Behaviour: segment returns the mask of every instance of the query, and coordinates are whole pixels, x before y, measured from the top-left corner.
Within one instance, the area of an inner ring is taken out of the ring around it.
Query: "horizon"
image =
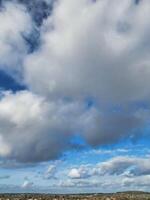
[[[34,192],[36,193],[32,192],[34,193],[26,193],[28,192],[22,193],[23,192],[15,193],[11,193],[3,192],[5,193],[0,193],[0,195],[13,195],[11,196],[16,195],[21,195],[19,194],[26,195],[53,195],[51,196],[55,195],[53,196],[58,195],[58,196],[61,195],[59,196],[64,195],[70,195],[68,196],[73,195],[84,195],[82,196],[87,195],[100,195],[111,194],[109,195],[113,194],[126,193],[145,193],[150,194],[150,192],[144,191],[139,191],[141,190],[136,191],[136,190],[134,191],[130,190],[132,191],[128,190],[130,191],[123,191],[109,192],[107,193],[103,192],[91,193],[93,192],[89,193],[85,192],[86,193],[40,193]]]

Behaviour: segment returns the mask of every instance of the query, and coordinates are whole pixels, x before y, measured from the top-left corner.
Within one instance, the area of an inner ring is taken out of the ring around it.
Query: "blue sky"
[[[150,66],[149,54],[150,50],[150,42],[149,38],[150,30],[149,14],[150,4],[149,0],[99,0],[95,1],[87,0],[31,0],[27,1],[11,0],[2,0],[0,4],[0,95],[0,192],[35,192],[58,193],[101,192],[111,192],[129,190],[138,190],[149,191],[150,181],[150,151],[149,147],[150,96],[149,88]]]

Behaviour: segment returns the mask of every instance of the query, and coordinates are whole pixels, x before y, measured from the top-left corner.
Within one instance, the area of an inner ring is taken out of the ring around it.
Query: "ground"
[[[124,192],[122,193],[102,194],[87,194],[69,195],[59,195],[41,194],[0,194],[0,200],[150,200],[150,193],[138,192]]]

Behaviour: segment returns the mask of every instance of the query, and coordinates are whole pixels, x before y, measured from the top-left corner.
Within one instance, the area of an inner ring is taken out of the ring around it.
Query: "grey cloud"
[[[7,73],[18,81],[22,83],[23,71],[23,63],[26,56],[30,53],[37,49],[40,43],[40,30],[39,26],[42,24],[44,19],[48,17],[52,9],[52,1],[48,1],[44,0],[43,1],[31,0],[27,1],[21,0],[1,0],[0,15],[1,30],[0,34],[1,40],[0,46],[1,50],[0,59],[0,69],[4,70]]]
[[[135,176],[150,175],[150,162],[149,158],[145,158],[129,157],[125,156],[127,157],[116,157],[99,165],[97,169],[97,173],[101,175],[107,174],[112,175],[124,175],[122,174],[129,176]]]
[[[0,180],[5,179],[9,179],[10,177],[10,175],[2,175],[4,176],[0,176]]]
[[[19,82],[22,75],[22,65],[24,57],[27,55],[27,50],[28,48],[22,36],[22,34],[27,35],[32,31],[33,27],[33,25],[32,20],[30,16],[27,12],[25,7],[19,4],[5,1],[4,5],[3,6],[0,11],[0,22],[1,26],[0,37],[1,38],[0,45],[1,50],[0,55],[0,69],[3,70],[18,80]]]
[[[99,101],[114,103],[137,101],[149,98],[149,61],[148,56],[149,48],[148,41],[149,30],[148,26],[149,10],[150,5],[148,1],[142,1],[139,7],[135,6],[132,1],[128,0],[120,4],[120,1],[112,1],[108,7],[108,1],[97,1],[95,4],[91,3],[76,1],[70,2],[63,0],[56,4],[52,15],[44,22],[42,37],[43,43],[39,51],[27,58],[25,68],[25,78],[27,83],[32,90],[46,96],[63,97],[65,96],[75,98],[91,96]],[[121,24],[121,32],[118,28],[118,23]],[[144,9],[146,17],[141,15]],[[72,13],[68,12],[72,9]],[[114,8],[110,10],[111,6]]]
[[[121,139],[126,138],[136,138],[138,135],[135,130],[144,126],[146,122],[141,116],[137,116],[135,112],[122,111],[118,112],[106,112],[103,106],[119,105],[128,107],[128,103],[140,101],[149,101],[149,74],[150,76],[149,66],[149,20],[148,22],[150,2],[146,1],[141,1],[138,7],[132,1],[128,0],[118,1],[111,1],[110,6],[107,1],[98,1],[94,3],[87,1],[73,1],[69,2],[64,0],[56,3],[52,14],[45,20],[41,29],[41,36],[42,44],[38,51],[28,56],[25,60],[25,70],[24,79],[30,90],[49,99],[57,100],[67,98],[75,101],[79,101],[83,102],[86,98],[90,97],[95,100],[98,106],[90,112],[89,117],[87,113],[82,123],[83,130],[81,134],[89,144],[95,146],[108,144],[117,142]],[[144,10],[145,15],[142,14]]]
[[[36,95],[28,91],[22,91],[14,94],[10,92],[3,93],[0,102],[0,143],[2,148],[0,148],[0,157],[13,160],[12,165],[17,162],[28,163],[27,164],[56,159],[62,155],[65,151],[78,147],[72,144],[72,139],[77,132],[81,133],[91,145],[105,144],[114,142],[118,137],[122,138],[123,131],[128,124],[128,127],[124,135],[127,134],[127,130],[131,130],[136,124],[127,120],[127,124],[125,124],[126,120],[121,122],[121,116],[118,120],[120,123],[120,130],[122,133],[120,136],[116,135],[115,131],[113,132],[114,136],[114,140],[110,140],[113,127],[117,132],[117,122],[114,123],[113,114],[112,122],[106,120],[105,116],[97,111],[95,108],[87,109],[84,103],[77,101],[79,102],[57,101],[50,101],[38,95]],[[12,162],[1,163],[7,166]],[[110,125],[110,129],[106,129],[107,123]],[[95,142],[94,138],[97,138],[98,143]],[[93,128],[98,129],[96,132]],[[130,129],[129,128],[129,124],[131,124]]]
[[[33,94],[28,91],[23,91],[15,94],[10,92],[4,93],[2,98],[0,102],[0,141],[3,145],[3,147],[0,151],[0,157],[10,159],[17,161],[31,163],[35,162],[46,161],[50,159],[55,159],[62,155],[65,150],[74,148],[70,142],[75,132],[79,130],[80,124],[80,118],[86,114],[87,110],[82,104],[75,102],[66,103],[62,101],[54,102],[48,102],[43,98]]]
[[[101,176],[99,177],[106,176],[117,176],[128,177],[130,178],[144,176],[144,175],[149,176],[150,174],[150,162],[149,158],[142,158],[123,156],[120,156],[112,158],[111,159],[104,162],[99,163],[96,165],[95,166],[91,165],[82,165],[77,168],[72,168],[68,173],[68,177],[70,177],[72,179],[85,179],[89,177],[94,177]]]
[[[27,9],[30,14],[37,25],[38,26],[42,25],[44,19],[48,17],[50,14],[52,10],[53,6],[53,0],[1,0],[1,6],[4,6],[2,5],[6,3],[4,2],[9,2],[18,3],[24,5]]]
[[[98,166],[95,171],[95,174],[104,175],[104,174],[115,175],[120,175],[124,173],[128,168],[133,167],[136,161],[135,162],[134,158],[126,157],[117,157],[110,159],[110,160],[98,165]]]
[[[20,169],[20,168],[35,167],[36,165],[36,163],[31,162],[33,163],[21,163],[16,160],[9,159],[8,160],[6,156],[5,160],[3,156],[0,161],[0,166],[1,168],[10,169],[18,169],[16,168]]]
[[[112,113],[114,114],[109,113],[107,114],[99,113],[96,111],[92,114],[94,115],[88,116],[86,114],[86,118],[83,121],[83,122],[85,126],[85,132],[83,132],[83,135],[88,142],[90,144],[95,146],[96,145],[101,145],[114,143],[123,138],[128,137],[136,137],[137,132],[135,131],[134,133],[134,130],[144,125],[144,121],[142,117],[138,116],[137,117],[135,113],[130,114],[120,113]]]
[[[0,46],[2,50],[0,53],[0,66],[21,81],[25,82],[30,91],[26,91],[14,94],[10,93],[2,95],[0,102],[0,146],[1,144],[0,155],[3,158],[10,159],[17,162],[29,163],[45,161],[58,158],[67,150],[73,148],[71,141],[75,133],[79,133],[86,141],[90,145],[95,146],[115,143],[124,138],[134,138],[138,135],[135,130],[144,126],[149,121],[149,109],[145,110],[140,106],[136,111],[125,109],[130,102],[134,103],[141,100],[145,101],[149,101],[149,79],[150,73],[149,66],[150,62],[149,57],[149,52],[150,48],[149,41],[150,26],[149,17],[150,2],[147,0],[143,1],[137,6],[130,0],[95,1],[97,2],[75,0],[71,1],[64,0],[58,1],[54,4],[54,9],[49,17],[49,13],[52,1],[27,1],[27,5],[24,0],[21,5],[16,1],[5,3],[0,15],[1,28],[0,35],[1,39]],[[23,35],[27,36],[33,33],[33,29],[38,29],[38,38],[41,42],[40,46],[29,54],[27,45]],[[114,168],[109,169],[111,174],[116,173],[121,174],[133,161],[115,161]],[[97,104],[88,109],[85,105],[85,98],[93,98]],[[45,18],[39,28],[33,19],[40,12],[38,17]],[[120,104],[121,108],[119,111],[109,110],[112,105],[116,105]],[[115,170],[115,166],[118,162],[121,167],[117,173]],[[32,10],[29,15],[30,8]],[[142,173],[149,173],[145,171]]]
[[[123,180],[123,184],[125,187],[129,187],[129,186],[133,188],[139,188],[137,189],[144,188],[145,188],[147,191],[150,185],[150,177],[148,176],[139,176],[141,177],[127,178]]]

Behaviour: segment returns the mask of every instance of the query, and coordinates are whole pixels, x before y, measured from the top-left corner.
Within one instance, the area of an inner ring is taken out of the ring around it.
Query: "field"
[[[123,192],[121,193],[103,194],[87,194],[69,195],[58,195],[40,194],[0,194],[0,200],[150,200],[150,193],[138,192]]]

